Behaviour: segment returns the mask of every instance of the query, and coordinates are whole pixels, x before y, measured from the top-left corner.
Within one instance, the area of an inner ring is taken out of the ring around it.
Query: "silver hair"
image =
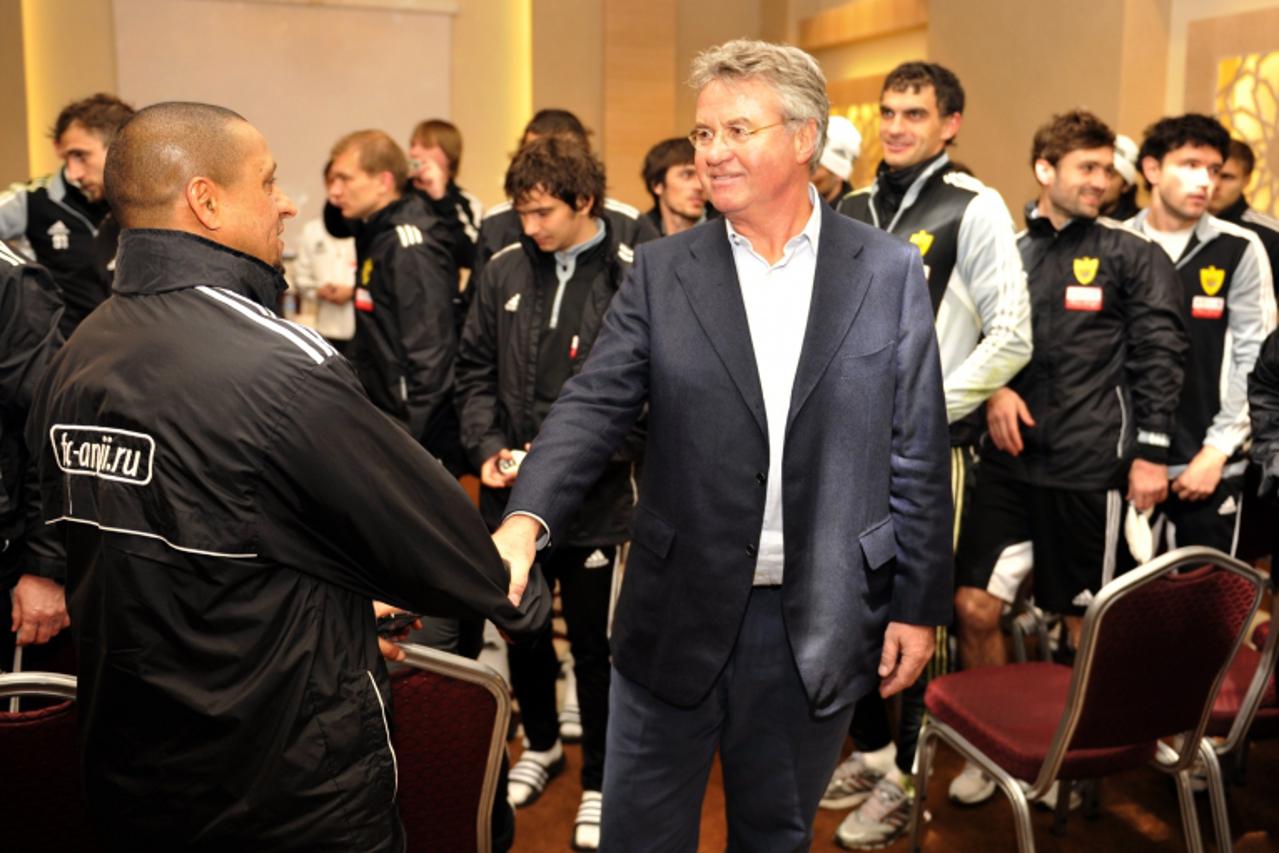
[[[817,133],[813,155],[809,163],[810,171],[815,171],[825,144],[830,109],[824,76],[816,60],[810,55],[797,47],[747,39],[736,39],[702,51],[693,60],[689,84],[699,91],[715,80],[756,78],[767,82],[779,97],[786,120],[802,122],[812,119],[816,122]]]

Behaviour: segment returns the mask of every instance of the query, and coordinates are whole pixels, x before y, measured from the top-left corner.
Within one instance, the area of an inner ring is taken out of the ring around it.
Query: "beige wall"
[[[930,6],[928,57],[955,70],[966,88],[968,103],[954,156],[972,167],[977,177],[998,189],[1018,220],[1023,203],[1038,194],[1026,160],[1033,131],[1054,113],[1076,107],[1089,108],[1121,132],[1139,136],[1141,129],[1161,113],[1167,36],[1156,28],[1168,16],[1169,0],[1073,0],[1069,3],[1026,3],[1021,0],[968,0],[962,3],[934,0]]]
[[[465,155],[459,182],[489,205],[505,199],[502,188],[508,157],[519,134],[532,112],[531,61],[531,0],[460,0],[453,27],[452,121],[460,128],[465,140]]]
[[[696,94],[687,84],[691,63],[696,54],[704,49],[738,37],[761,38],[766,6],[775,16],[777,5],[785,6],[784,0],[749,2],[745,0],[679,0],[677,7],[675,64],[676,112],[673,130],[680,135],[691,130],[695,119]],[[776,27],[776,19],[770,18],[772,25]]]
[[[115,44],[111,0],[22,0],[29,173],[37,176],[54,170],[60,166],[47,135],[59,112],[68,102],[99,91],[116,92]]]
[[[24,83],[21,0],[0,0],[0,82],[0,115],[4,116],[4,132],[0,134],[0,192],[10,184],[27,179],[29,174],[26,95]]]
[[[604,63],[605,51],[605,0],[535,0],[532,9],[532,109],[558,108],[572,111],[593,134],[596,147],[601,146],[604,127],[605,83]],[[513,136],[509,144],[513,147],[516,140]]]

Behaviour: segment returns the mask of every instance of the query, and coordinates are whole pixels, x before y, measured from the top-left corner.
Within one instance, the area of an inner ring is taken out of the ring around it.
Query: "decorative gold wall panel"
[[[1216,115],[1234,136],[1245,141],[1252,147],[1257,163],[1245,192],[1252,206],[1273,215],[1279,211],[1279,51],[1267,53],[1255,53],[1222,59],[1218,63],[1218,77],[1214,108]]]

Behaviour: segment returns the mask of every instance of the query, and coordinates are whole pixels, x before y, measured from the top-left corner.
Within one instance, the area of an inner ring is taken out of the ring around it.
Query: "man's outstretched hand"
[[[517,514],[507,517],[492,535],[493,541],[500,555],[509,567],[510,577],[508,589],[508,597],[512,604],[518,607],[526,587],[536,551],[536,543],[544,532],[540,523],[530,516]]]

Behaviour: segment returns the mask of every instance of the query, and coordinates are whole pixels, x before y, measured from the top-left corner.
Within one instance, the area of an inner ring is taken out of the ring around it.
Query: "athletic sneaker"
[[[572,657],[568,656],[562,665],[562,671],[565,681],[565,686],[562,706],[558,715],[559,731],[562,743],[579,743],[582,737],[582,728],[580,710],[577,694],[576,680]]]
[[[974,805],[987,801],[996,791],[996,782],[977,765],[971,762],[966,762],[962,771],[950,784],[948,791],[949,798],[956,803],[966,805]]]
[[[911,783],[896,768],[879,780],[869,796],[859,808],[849,814],[837,828],[835,840],[844,849],[877,849],[890,845],[906,832],[909,824],[913,801],[913,791],[907,791]]]
[[[863,753],[855,751],[837,767],[819,804],[821,808],[842,810],[854,808],[862,803],[869,796],[875,785],[883,777],[882,773],[870,767],[866,761]]]
[[[602,810],[602,796],[600,792],[587,790],[583,792],[575,820],[573,840],[571,845],[574,850],[581,851],[589,851],[598,850],[600,839],[600,829]]]
[[[520,808],[530,805],[535,802],[545,789],[550,780],[562,772],[565,766],[562,745],[558,740],[551,749],[543,752],[524,751],[521,756],[508,773],[508,797],[515,807]]]

